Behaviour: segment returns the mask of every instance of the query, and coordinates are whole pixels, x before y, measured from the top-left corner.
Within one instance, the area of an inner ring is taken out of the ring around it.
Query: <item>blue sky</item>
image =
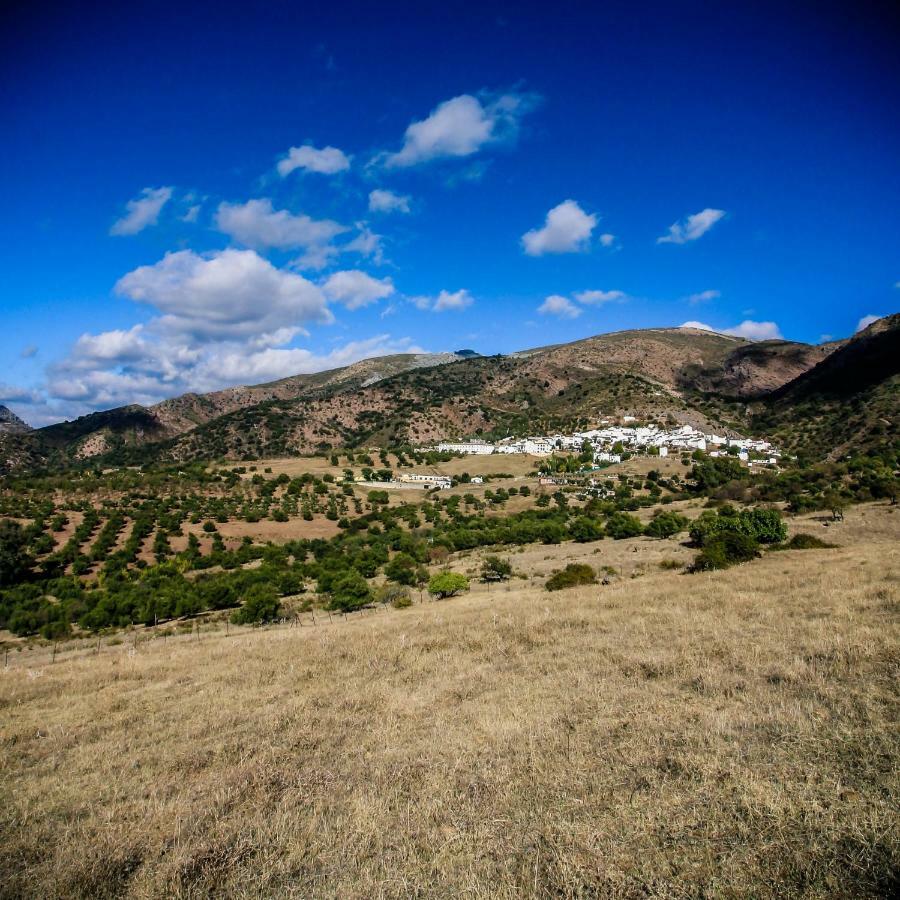
[[[900,306],[900,70],[891,4],[561,3],[516,9],[511,3],[334,4],[324,12],[306,4],[139,4],[53,4],[8,14],[0,34],[0,236],[5,255],[0,278],[1,400],[36,426],[107,407],[342,365],[366,356],[412,349],[505,352],[614,330],[695,322],[757,338],[777,335],[810,342],[851,334],[866,317],[888,314]]]

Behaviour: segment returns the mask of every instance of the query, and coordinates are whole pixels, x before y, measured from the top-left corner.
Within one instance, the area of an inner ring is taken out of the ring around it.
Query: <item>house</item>
[[[398,480],[402,483],[412,483],[421,484],[426,487],[449,488],[452,484],[452,480],[447,476],[432,474],[410,473],[401,473]]]
[[[437,449],[440,452],[452,452],[464,454],[481,455],[488,455],[493,453],[495,449],[493,444],[480,440],[472,440],[474,441],[453,442],[443,441],[438,444]]]
[[[483,484],[484,480],[482,476],[474,476],[470,478],[470,484]]]

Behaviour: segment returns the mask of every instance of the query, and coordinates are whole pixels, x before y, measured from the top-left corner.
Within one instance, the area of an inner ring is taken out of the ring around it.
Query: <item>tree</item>
[[[572,521],[569,525],[569,531],[573,539],[577,542],[590,542],[602,539],[604,535],[603,525],[596,519],[586,516],[579,516]]]
[[[653,537],[663,539],[674,535],[686,529],[689,523],[687,518],[677,513],[670,511],[663,511],[652,519],[645,529],[645,533]]]
[[[739,531],[725,530],[710,537],[704,545],[700,554],[696,558],[691,568],[693,572],[727,568],[733,565],[749,561],[759,556],[758,544],[754,538]]]
[[[395,555],[393,559],[385,566],[384,572],[388,580],[396,582],[403,585],[413,585],[415,582],[417,563],[415,559],[408,553],[402,552]]]
[[[739,530],[763,544],[781,543],[787,537],[787,529],[780,512],[776,509],[755,508],[742,510],[738,516]]]
[[[634,537],[643,534],[644,529],[642,523],[634,516],[624,512],[616,512],[608,518],[606,527],[607,533],[616,540]]]
[[[512,574],[512,566],[509,561],[493,555],[489,555],[484,558],[481,569],[481,579],[485,582],[500,582],[508,580]]]
[[[843,499],[839,493],[835,491],[830,491],[825,495],[824,502],[825,506],[832,512],[832,521],[843,520],[843,511],[844,503]]]
[[[397,608],[403,608],[411,604],[408,587],[397,584],[385,584],[376,590],[374,600],[383,605],[391,605]]]
[[[0,524],[0,586],[11,586],[27,579],[33,566],[33,561],[27,550],[27,536],[25,531],[19,523],[12,520],[2,520]]]
[[[428,589],[431,594],[439,599],[449,598],[469,589],[469,580],[463,575],[458,573],[448,572],[441,572],[431,577],[428,584]]]
[[[593,568],[586,564],[569,563],[564,569],[553,574],[544,585],[548,591],[554,591],[581,585],[596,584],[596,574]]]
[[[336,580],[332,588],[329,608],[341,611],[346,613],[364,607],[372,601],[372,593],[367,581],[356,570],[351,570]]]
[[[273,620],[281,614],[280,603],[277,590],[270,582],[257,582],[248,589],[245,595],[243,605],[233,612],[230,620],[236,624],[259,624]]]

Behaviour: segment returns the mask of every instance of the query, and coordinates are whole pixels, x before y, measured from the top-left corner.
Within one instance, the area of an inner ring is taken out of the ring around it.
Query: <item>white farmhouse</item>
[[[451,442],[443,441],[438,444],[437,449],[440,452],[453,452],[465,454],[480,455],[488,455],[494,453],[495,449],[493,444],[480,440],[472,440],[474,441],[456,442]]]

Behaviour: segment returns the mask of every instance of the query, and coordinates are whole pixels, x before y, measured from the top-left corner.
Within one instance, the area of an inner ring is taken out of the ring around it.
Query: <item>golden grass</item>
[[[827,531],[812,518],[798,524],[842,545],[834,550],[781,552],[727,572],[688,577],[649,566],[646,576],[549,595],[529,582],[474,592],[471,596],[306,628],[276,628],[107,648],[99,655],[8,667],[1,680],[4,803],[0,815],[0,868],[3,896],[590,897],[885,896],[896,890],[899,874],[897,703],[900,515],[871,505]],[[556,563],[585,549],[566,544],[552,549]]]

